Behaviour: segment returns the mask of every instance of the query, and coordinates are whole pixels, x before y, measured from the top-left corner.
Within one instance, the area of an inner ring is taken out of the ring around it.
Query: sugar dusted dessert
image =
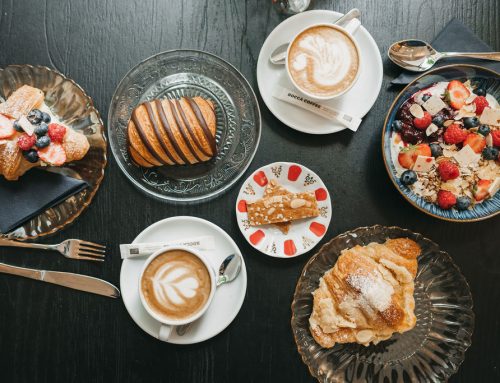
[[[483,89],[475,87],[470,81],[453,80],[449,82],[439,82],[417,92],[402,104],[397,113],[396,119],[391,126],[391,156],[401,183],[429,202],[435,203],[444,209],[468,210],[494,196],[500,188],[500,106],[497,100]]]

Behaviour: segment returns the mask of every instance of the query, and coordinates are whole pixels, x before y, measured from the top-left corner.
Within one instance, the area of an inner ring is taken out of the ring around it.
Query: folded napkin
[[[73,195],[76,194],[88,186],[87,182],[59,174],[38,169],[32,169],[16,181],[7,181],[0,175],[0,233],[7,233],[18,227],[24,223],[47,209],[56,205]]]
[[[456,19],[452,19],[430,44],[438,51],[445,52],[490,52],[493,50],[472,32],[468,27]],[[432,69],[442,66],[454,64],[473,64],[478,65],[500,72],[500,62],[490,61],[478,59],[466,58],[447,58],[439,61]],[[405,71],[390,83],[396,85],[405,85],[426,72],[418,73]]]

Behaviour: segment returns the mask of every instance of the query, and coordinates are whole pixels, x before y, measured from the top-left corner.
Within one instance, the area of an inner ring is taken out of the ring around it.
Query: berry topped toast
[[[12,93],[5,103],[0,104],[0,173],[8,180],[16,180],[31,168],[45,165],[54,166],[60,166],[70,162],[82,159],[89,150],[89,143],[85,135],[60,122],[52,113],[50,109],[44,102],[45,95],[42,90],[25,85]]]

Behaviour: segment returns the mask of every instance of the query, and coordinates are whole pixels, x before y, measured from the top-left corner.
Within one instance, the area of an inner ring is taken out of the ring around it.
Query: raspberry
[[[61,143],[63,140],[66,133],[66,127],[55,123],[51,123],[48,127],[48,135],[50,138],[52,142]]]
[[[443,209],[449,209],[455,205],[456,203],[456,198],[454,194],[449,191],[444,190],[440,190],[438,193],[437,198],[438,205]]]
[[[439,163],[438,167],[438,171],[440,176],[443,181],[446,181],[457,178],[460,174],[458,166],[453,163],[449,161],[443,161]]]
[[[35,144],[36,140],[35,134],[31,136],[25,133],[18,138],[17,144],[21,150],[26,151],[30,149]]]
[[[413,123],[416,128],[421,130],[425,130],[431,123],[432,121],[432,117],[428,112],[424,112],[424,116],[421,118],[414,118]]]
[[[473,101],[473,102],[476,106],[476,114],[479,115],[483,113],[484,108],[489,106],[489,104],[488,102],[484,96],[477,96]]]
[[[467,135],[467,131],[461,128],[461,126],[457,124],[453,124],[448,127],[444,133],[444,141],[448,144],[457,144],[462,142],[466,139]]]
[[[492,135],[493,146],[495,146],[500,147],[500,130],[494,130],[493,132],[492,130],[490,134]]]

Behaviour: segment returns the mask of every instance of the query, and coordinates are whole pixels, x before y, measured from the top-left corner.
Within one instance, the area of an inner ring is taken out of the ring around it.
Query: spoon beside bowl
[[[423,72],[428,70],[434,66],[436,62],[443,58],[456,57],[465,57],[483,59],[487,60],[500,61],[500,52],[476,52],[472,53],[466,52],[438,52],[428,43],[421,40],[411,39],[397,42],[391,45],[388,51],[388,56],[392,62],[404,69],[415,72]]]

